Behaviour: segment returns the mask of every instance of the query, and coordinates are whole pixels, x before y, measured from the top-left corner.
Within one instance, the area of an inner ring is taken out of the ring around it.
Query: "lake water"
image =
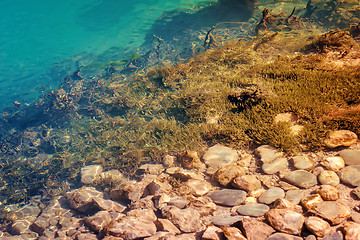
[[[153,24],[164,12],[174,10],[193,12],[201,6],[210,5],[215,0],[174,0],[170,1],[164,0],[79,0],[45,1],[35,0],[31,1],[19,0],[1,0],[0,5],[0,101],[0,109],[12,105],[15,101],[22,104],[32,103],[41,94],[57,87],[67,74],[75,69],[77,64],[86,64],[92,56],[101,54],[111,48],[120,49],[115,55],[126,57],[127,53],[136,51],[137,47],[144,43],[144,38]]]

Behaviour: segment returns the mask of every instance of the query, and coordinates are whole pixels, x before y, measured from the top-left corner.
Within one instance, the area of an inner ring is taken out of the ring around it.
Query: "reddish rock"
[[[177,208],[177,207],[170,206],[162,209],[162,212],[163,216],[169,220],[177,227],[183,232],[187,233],[194,232],[198,231],[201,227],[202,225],[200,221],[200,215],[198,211],[194,209],[190,208],[182,209]]]
[[[290,234],[299,235],[301,232],[302,227],[304,223],[305,219],[300,213],[291,210],[285,209],[271,209],[265,214],[266,218],[272,227],[273,227],[279,231]]]
[[[238,228],[234,227],[222,227],[223,232],[227,240],[247,240],[243,235],[241,231]]]
[[[275,231],[272,227],[265,223],[255,219],[251,218],[245,218],[242,220],[242,224],[245,234],[246,238],[249,240],[266,240],[271,234],[275,232]]]
[[[82,233],[78,235],[77,236],[77,240],[98,240],[97,235],[90,233]]]
[[[182,167],[186,168],[190,168],[203,169],[206,167],[204,163],[201,162],[199,157],[196,151],[192,151],[188,150],[179,155],[179,161]]]
[[[360,239],[360,224],[353,222],[346,222],[345,224],[344,222],[345,239],[346,240],[351,240]]]
[[[244,168],[237,165],[229,165],[219,169],[213,176],[213,179],[217,182],[221,184],[223,186],[227,186],[233,179],[237,177],[245,174],[245,170]]]
[[[128,182],[121,184],[115,189],[111,190],[110,194],[111,198],[112,199],[116,201],[126,200],[133,201],[137,201],[143,196],[145,188],[146,187],[144,183],[133,181],[128,181]]]
[[[193,199],[189,204],[189,208],[190,207],[196,210],[200,213],[200,216],[204,216],[211,215],[216,209],[217,208],[215,203],[208,197],[204,197],[201,197]]]
[[[323,202],[323,200],[320,195],[321,194],[312,194],[314,195],[310,195],[305,197],[301,199],[301,204],[308,210],[309,210],[315,206],[317,204],[321,202]]]
[[[349,207],[346,206],[340,203],[333,201],[325,201],[317,204],[309,211],[331,222],[332,225],[336,225],[344,221],[351,216]]]
[[[127,209],[127,207],[116,202],[111,200],[106,200],[102,198],[94,197],[93,200],[94,204],[101,210],[107,211],[110,212],[117,212],[121,213]]]
[[[224,235],[222,229],[218,227],[214,226],[208,226],[202,235],[202,240],[219,240],[223,239]]]
[[[326,221],[320,218],[311,216],[312,217],[307,218],[305,222],[305,226],[314,234],[318,237],[323,237],[329,233],[330,228],[330,224]]]
[[[338,189],[336,187],[329,185],[321,185],[320,190],[319,188],[318,192],[325,201],[335,201],[340,198],[340,193]]]
[[[155,234],[156,232],[156,227],[154,223],[153,222],[145,221],[136,217],[131,216],[127,216],[120,219],[115,222],[111,222],[107,229],[108,233],[114,236],[123,238],[129,240],[140,238],[149,237]]]
[[[348,130],[340,130],[336,131],[330,132],[324,142],[327,147],[331,148],[335,148],[341,146],[350,146],[355,143],[357,142],[358,138],[356,134],[355,133]]]
[[[181,232],[172,222],[167,219],[157,219],[155,222],[158,231],[170,232],[176,234],[180,234]]]
[[[296,236],[288,234],[282,233],[276,233],[272,235],[266,240],[303,240],[303,238]]]
[[[94,231],[100,231],[103,229],[104,229],[110,224],[111,220],[111,214],[106,211],[99,211],[94,215],[90,217],[85,218],[85,221],[88,226]]]
[[[103,198],[103,194],[92,187],[82,187],[82,188],[74,190],[66,194],[70,207],[74,208],[76,210],[81,212],[86,213],[99,210],[99,208],[94,204],[93,199],[93,198],[97,197],[98,198]]]

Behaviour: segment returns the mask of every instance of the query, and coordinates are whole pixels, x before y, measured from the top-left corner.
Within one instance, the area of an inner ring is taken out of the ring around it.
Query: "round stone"
[[[253,175],[242,175],[244,176],[235,177],[237,178],[233,179],[232,184],[233,187],[247,191],[253,191],[261,188],[261,182]]]
[[[260,203],[269,204],[273,203],[276,200],[280,198],[284,198],[285,197],[285,193],[284,190],[278,187],[273,187],[271,188],[270,188],[266,191],[259,197],[259,201]]]
[[[327,157],[329,158],[325,158],[322,162],[321,160],[321,165],[325,166],[327,169],[332,171],[337,172],[343,168],[345,167],[345,163],[343,159],[344,158],[338,157]]]
[[[265,162],[262,166],[262,170],[267,174],[274,174],[278,172],[287,168],[288,166],[288,160],[285,158],[278,158],[269,162]]]
[[[290,183],[302,188],[309,188],[317,184],[317,179],[315,175],[307,171],[303,170],[297,170],[285,175],[284,179],[285,178]]]
[[[285,199],[286,199],[293,202],[295,204],[299,204],[301,199],[302,199],[304,195],[303,190],[290,190],[286,192],[286,194]]]
[[[292,158],[293,164],[296,169],[309,170],[313,169],[314,167],[314,161],[305,156],[296,156]]]
[[[262,216],[270,209],[267,205],[264,204],[250,203],[249,204],[243,205],[240,206],[237,210],[238,213],[242,215],[249,216],[257,217]]]
[[[245,198],[246,198],[247,194],[245,191],[232,189],[224,189],[222,190],[218,190],[211,193],[207,195],[213,202],[220,205],[229,206],[234,206],[239,205],[244,202]]]
[[[360,186],[360,172],[357,167],[360,167],[358,166],[347,166],[338,172],[338,174],[340,178],[343,183],[348,184],[352,186]]]
[[[340,179],[337,174],[333,171],[326,170],[322,172],[321,172],[318,177],[319,182],[323,185],[329,185],[336,186],[340,183]]]
[[[346,165],[360,165],[360,151],[356,150],[346,149],[339,152],[340,157],[342,157],[343,158]]]
[[[329,201],[336,201],[340,196],[339,190],[335,187],[330,185],[322,185],[318,191],[318,192],[324,200]]]

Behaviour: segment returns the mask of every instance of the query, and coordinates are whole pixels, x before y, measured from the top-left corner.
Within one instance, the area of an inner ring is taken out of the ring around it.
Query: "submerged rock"
[[[257,217],[262,216],[270,209],[267,205],[263,204],[254,203],[250,203],[248,204],[242,205],[237,208],[237,212],[242,215],[249,216]]]
[[[220,205],[229,206],[234,206],[239,205],[244,202],[245,198],[246,198],[247,194],[245,191],[232,189],[222,189],[224,190],[219,190],[212,192],[211,193],[207,195],[213,202]]]
[[[217,168],[221,168],[221,167],[235,163],[238,159],[238,155],[237,151],[232,149],[228,147],[223,146],[219,144],[215,145],[215,146],[211,147],[207,150],[203,156],[204,161],[207,166]]]
[[[103,170],[101,165],[90,165],[82,168],[80,173],[81,175],[81,182],[84,184],[90,184],[94,182],[95,181],[100,179],[100,174],[101,174]]]

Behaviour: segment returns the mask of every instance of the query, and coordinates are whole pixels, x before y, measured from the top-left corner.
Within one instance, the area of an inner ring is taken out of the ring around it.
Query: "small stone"
[[[222,229],[225,236],[227,240],[246,240],[242,233],[238,228],[234,227],[223,227]]]
[[[200,159],[196,151],[194,151],[186,150],[185,152],[181,153],[179,157],[179,161],[182,167],[186,168],[190,168],[203,169],[206,167],[204,163],[200,161]]]
[[[185,207],[189,202],[189,200],[185,198],[181,197],[176,197],[169,199],[169,201],[167,203],[168,205],[177,207],[177,208],[181,209],[185,208]]]
[[[315,217],[311,216],[305,220],[305,226],[314,234],[318,237],[323,237],[329,233],[330,228],[330,224],[326,221],[318,217]]]
[[[77,235],[77,240],[98,240],[97,236],[95,234],[89,233],[79,233],[81,234]]]
[[[304,239],[307,240],[317,240],[316,236],[314,235],[309,235]]]
[[[330,133],[327,137],[324,142],[327,147],[330,148],[335,148],[341,146],[350,146],[355,143],[357,142],[358,138],[356,134],[355,133],[348,130],[339,130],[331,132]]]
[[[216,204],[208,197],[204,196],[202,197],[196,198],[191,201],[189,205],[189,207],[190,207],[198,211],[201,217],[202,216],[206,216],[210,215],[214,212],[215,212],[217,208]]]
[[[328,236],[322,239],[323,240],[342,240],[344,239],[342,233],[340,232],[336,232],[332,234],[331,234]]]
[[[324,171],[323,171],[318,175],[318,179],[321,184],[325,185],[329,185],[336,186],[340,183],[340,179],[338,175],[333,171],[326,170]]]
[[[173,167],[171,168],[166,169],[166,173],[176,178],[178,178],[182,180],[183,181],[187,181],[190,179],[204,180],[204,176],[201,174],[192,170],[189,170],[178,167]]]
[[[257,203],[257,198],[253,197],[246,197],[245,202],[244,200],[244,204]]]
[[[305,156],[294,156],[292,159],[294,167],[297,169],[304,170],[309,170],[313,169],[315,165],[314,161],[309,158]]]
[[[269,221],[270,225],[279,231],[290,234],[299,235],[300,235],[302,227],[304,223],[305,219],[300,213],[291,210],[283,209],[270,209],[265,215],[267,220]]]
[[[343,183],[348,184],[355,187],[360,186],[360,172],[358,166],[358,165],[354,166],[347,166],[338,172],[338,174],[340,178]]]
[[[157,219],[155,222],[158,231],[162,231],[169,232],[176,234],[180,234],[181,232],[172,222],[167,219]]]
[[[121,213],[127,209],[127,207],[121,204],[111,200],[106,200],[102,198],[94,197],[93,199],[94,205],[98,207],[101,211],[102,210],[110,212],[117,212]]]
[[[146,186],[144,184],[134,181],[129,181],[119,185],[118,187],[110,191],[110,198],[116,201],[126,200],[133,201],[137,201],[143,196],[144,192]]]
[[[220,205],[229,206],[234,206],[239,205],[244,202],[245,198],[246,198],[247,194],[245,191],[232,189],[224,189],[222,190],[218,190],[211,193],[207,195],[213,202]]]
[[[298,205],[293,203],[292,201],[285,199],[277,199],[274,203],[274,208],[279,209],[285,209],[292,210],[296,212],[302,213],[302,207]]]
[[[264,163],[271,162],[271,161],[276,159],[277,158],[282,158],[284,155],[284,153],[278,151],[278,149],[268,145],[262,145],[255,150],[255,154],[260,157],[260,160]]]
[[[345,163],[343,159],[344,158],[338,157],[328,157],[321,161],[321,165],[325,166],[327,169],[332,171],[337,172],[343,168],[345,167]]]
[[[257,198],[261,196],[266,190],[262,188],[255,190],[248,193],[249,197],[252,197]]]
[[[163,157],[163,161],[162,164],[163,162],[164,167],[168,168],[173,167],[175,166],[176,158],[175,156],[172,156],[168,154],[167,154]]]
[[[212,147],[211,147],[207,150],[203,156],[204,161],[206,165],[210,167],[219,168],[235,163],[238,159],[238,154],[236,150],[235,150],[218,144]]]
[[[301,199],[303,198],[304,194],[303,190],[290,190],[286,192],[285,199],[292,201],[295,204],[299,204]]]
[[[241,215],[257,217],[262,216],[270,209],[267,205],[264,204],[260,204],[254,203],[252,204],[248,204],[239,206],[239,207],[237,210],[237,212]]]
[[[206,194],[210,191],[212,187],[210,183],[204,180],[189,179],[185,184],[189,189],[191,194],[198,197],[202,196]]]
[[[160,175],[164,170],[164,168],[162,164],[143,164],[137,169],[137,173],[139,174],[143,174]]]
[[[204,232],[201,239],[204,240],[219,240],[223,239],[223,232],[221,228],[214,226],[208,226]]]
[[[359,200],[360,198],[360,187],[357,187],[351,192],[358,197]]]
[[[88,213],[92,211],[96,211],[99,210],[97,206],[94,203],[93,199],[94,197],[103,198],[103,194],[92,187],[82,187],[82,188],[74,190],[66,194],[69,204],[74,209],[83,213]]]
[[[345,239],[346,240],[351,240],[360,239],[360,224],[358,224],[354,222],[346,222],[345,224],[344,222]]]
[[[140,220],[147,222],[155,222],[157,218],[153,210],[151,209],[135,209],[130,211],[125,215],[135,217],[139,219]]]
[[[295,113],[291,112],[287,112],[285,113],[281,113],[276,115],[274,121],[276,123],[284,122],[288,122],[292,124],[294,124],[298,119],[297,115]]]
[[[360,151],[356,150],[348,149],[346,149],[339,152],[340,157],[342,157],[343,158],[346,165],[360,165]]]
[[[157,232],[156,232],[153,236],[142,239],[145,240],[154,240],[171,239],[175,239],[175,235],[174,233],[159,231]],[[122,237],[121,240],[123,240]]]
[[[135,202],[131,202],[130,206],[128,207],[132,210],[137,209],[149,209],[154,210],[156,209],[153,200],[154,196],[150,195],[149,196],[142,198],[139,200]]]
[[[260,203],[269,204],[273,203],[276,200],[280,198],[284,198],[285,197],[285,193],[284,190],[278,187],[272,187],[267,190],[259,197],[259,201]]]
[[[103,229],[104,229],[110,224],[111,220],[111,214],[106,211],[99,211],[94,215],[90,217],[85,218],[85,221],[88,226],[94,231],[100,231]]]
[[[187,233],[194,232],[198,231],[201,227],[200,216],[199,212],[196,210],[191,208],[181,209],[171,206],[162,209],[162,215],[169,220],[177,227],[183,232]]]
[[[261,188],[261,182],[253,175],[242,175],[244,176],[240,176],[233,179],[232,183],[231,183],[233,187],[247,191],[254,191]]]
[[[311,173],[304,170],[298,170],[291,172],[284,177],[287,181],[299,187],[304,188],[309,188],[317,184],[317,179],[315,175]]]
[[[240,216],[214,216],[212,219],[212,223],[215,225],[220,227],[225,226],[229,226],[234,224],[242,220],[244,218]]]
[[[321,185],[320,190],[319,188],[318,192],[325,201],[335,201],[340,198],[340,193],[338,189],[336,187],[329,185]]]
[[[80,173],[81,175],[81,183],[86,184],[90,184],[94,182],[95,181],[100,179],[100,174],[101,174],[103,170],[101,165],[90,165],[82,168]]]
[[[113,170],[106,171],[101,173],[100,176],[101,181],[105,181],[113,183],[119,183],[123,181],[124,181],[124,177],[120,172],[120,171],[116,169],[111,169]]]
[[[282,233],[276,233],[272,235],[268,238],[265,240],[303,240],[303,238],[296,236],[288,234]]]
[[[247,239],[252,240],[266,240],[271,234],[275,232],[275,231],[272,227],[265,223],[261,221],[251,218],[244,218],[242,221],[242,225]]]
[[[339,224],[344,221],[351,216],[350,211],[350,209],[346,206],[340,203],[333,201],[324,201],[315,205],[310,211],[311,212],[331,222],[332,225],[336,225]]]
[[[229,165],[219,169],[213,176],[213,179],[218,182],[223,186],[227,186],[233,179],[237,177],[245,174],[245,170],[244,168],[237,165]]]
[[[301,199],[301,204],[308,210],[312,209],[313,207],[319,203],[323,202],[323,200],[320,195],[321,194],[312,194],[314,195],[310,195],[305,197]]]
[[[131,240],[140,238],[149,237],[155,234],[156,232],[156,227],[154,223],[153,222],[145,221],[136,217],[132,216],[126,216],[116,221],[112,221],[107,228],[107,232],[112,235],[117,237],[121,237],[128,240]]]
[[[285,158],[277,158],[271,161],[267,162],[265,162],[262,166],[262,170],[267,174],[274,174],[287,168],[288,166],[288,160]]]

